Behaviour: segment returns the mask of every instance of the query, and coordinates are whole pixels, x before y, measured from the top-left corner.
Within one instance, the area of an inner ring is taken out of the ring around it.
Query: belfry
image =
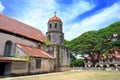
[[[48,30],[46,34],[47,39],[46,37],[46,39],[51,42],[51,45],[49,45],[49,49],[47,53],[48,53],[55,58],[55,64],[54,62],[55,71],[65,71],[70,69],[69,64],[70,59],[69,55],[69,51],[68,50],[64,45],[64,33],[62,32],[63,28],[63,24],[61,19],[56,16],[56,12],[55,11],[55,15],[51,18],[48,20],[48,24],[47,25]]]

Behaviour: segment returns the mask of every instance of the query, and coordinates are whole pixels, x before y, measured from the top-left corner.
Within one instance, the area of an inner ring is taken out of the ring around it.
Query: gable
[[[25,37],[36,40],[37,41],[41,41],[41,42],[45,41],[45,37],[41,31],[30,26],[21,22],[6,16],[2,14],[0,14],[0,30],[6,31],[7,32],[12,33]]]
[[[44,58],[53,59],[53,57],[48,54],[40,49],[41,48],[37,48],[24,45],[18,44],[17,43],[17,47],[21,49],[25,54],[30,56],[33,57]]]

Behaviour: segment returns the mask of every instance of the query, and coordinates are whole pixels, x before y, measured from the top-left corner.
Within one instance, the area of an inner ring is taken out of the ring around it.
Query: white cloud
[[[45,33],[47,29],[46,30],[47,26],[47,22],[49,18],[53,16],[53,12],[56,11],[56,4],[54,0],[34,0],[36,1],[32,0],[29,0],[29,6],[26,7],[28,8],[24,11],[23,11],[22,15],[24,16],[21,16],[17,19],[19,19],[23,22],[33,26],[34,27],[38,28],[39,29],[45,34]]]
[[[71,5],[63,7],[65,9],[60,9],[62,8],[60,7],[64,5],[62,5],[58,3],[57,4],[55,0],[28,0],[29,4],[30,5],[25,7],[28,7],[22,13],[23,16],[21,16],[17,19],[21,19],[20,20],[39,29],[45,34],[47,30],[47,25],[48,19],[54,15],[53,12],[56,11],[57,11],[57,16],[61,18],[63,22],[64,26],[65,39],[70,40],[78,36],[84,32],[89,30],[93,30],[98,29],[102,27],[106,26],[112,22],[118,19],[119,19],[120,13],[119,4],[114,4],[114,5],[110,7],[100,11],[96,14],[92,16],[88,17],[82,21],[81,22],[73,23],[71,24],[70,22],[75,18],[81,14],[94,8],[97,5],[91,4],[90,3],[83,0],[74,0],[78,2],[75,2]]]
[[[57,11],[57,16],[61,18],[63,22],[64,26],[64,29],[69,27],[67,23],[79,15],[93,8],[95,6],[90,4],[90,3],[83,1],[74,2],[73,5],[65,7],[63,8],[67,8],[63,10],[65,11],[62,12],[60,6],[64,6],[62,5],[61,5],[54,0],[29,0],[29,6],[27,6],[27,9],[21,14],[24,16],[20,16],[18,19],[22,20],[21,21],[33,26],[41,30],[43,30],[41,31],[45,34],[47,30],[47,22],[49,18],[53,16],[53,12],[56,11]]]
[[[0,0],[0,12],[2,12],[4,10],[4,6],[2,4]]]
[[[116,20],[120,20],[118,17],[120,14],[120,8],[119,10],[120,6],[119,4],[115,4],[111,6],[112,7],[107,8],[92,16],[87,18],[82,21],[77,23],[71,24],[70,30],[69,30],[65,33],[66,35],[65,36],[67,40],[70,40],[78,36],[84,32],[90,30],[96,30],[100,28],[104,27]]]
[[[66,22],[73,19],[79,15],[87,11],[92,9],[94,6],[95,5],[93,5],[88,2],[81,0],[77,2],[76,1],[73,3],[74,4],[68,7],[67,8],[64,13],[63,11],[62,13],[60,12],[58,12],[62,14],[60,16],[64,22]]]

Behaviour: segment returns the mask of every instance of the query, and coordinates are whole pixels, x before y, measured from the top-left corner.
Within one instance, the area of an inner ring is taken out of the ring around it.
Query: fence
[[[114,67],[106,68],[102,68],[90,67],[92,68],[84,67],[71,67],[71,70],[115,70],[120,71],[120,68],[112,68]]]

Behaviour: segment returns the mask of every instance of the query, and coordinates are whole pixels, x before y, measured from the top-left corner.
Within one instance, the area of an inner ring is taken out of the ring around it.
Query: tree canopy
[[[65,39],[65,44],[69,49],[71,53],[76,54],[82,54],[80,55],[89,54],[96,53],[103,54],[107,54],[111,51],[109,50],[114,50],[120,47],[120,21],[119,21],[117,22],[116,22],[104,28],[99,30],[95,30],[86,32],[74,39],[70,41],[66,41]],[[113,34],[117,35],[116,34],[118,35],[113,38]],[[115,40],[116,39],[118,40]]]

